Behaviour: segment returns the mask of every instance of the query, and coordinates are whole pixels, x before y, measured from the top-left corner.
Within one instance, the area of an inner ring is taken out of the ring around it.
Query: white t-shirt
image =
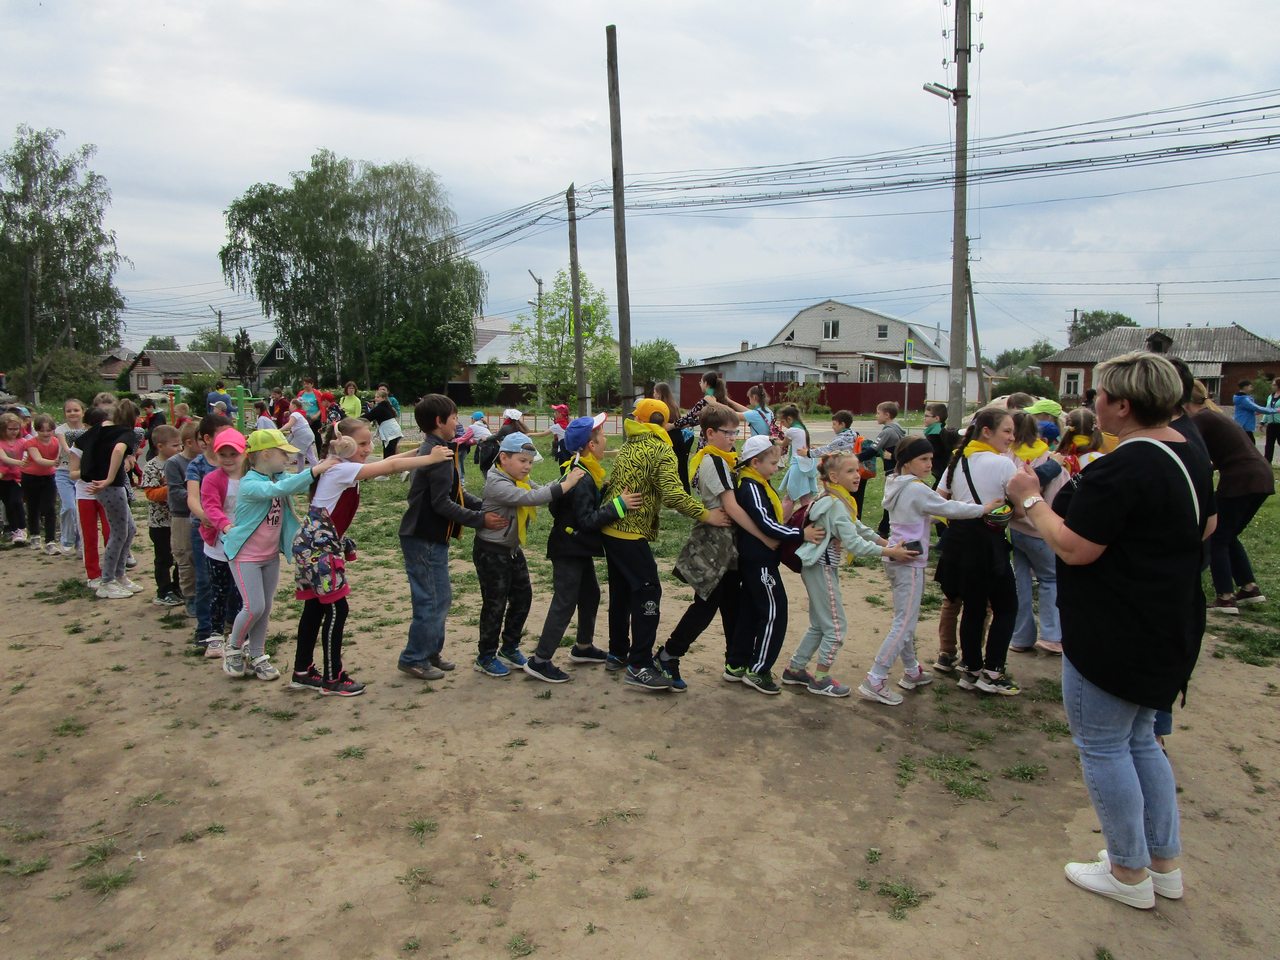
[[[474,441],[477,443],[491,436],[492,432],[484,420],[476,420],[471,423]]]
[[[549,429],[554,438],[560,441],[563,441],[565,436],[566,428],[553,420],[549,427]]]
[[[258,417],[255,424],[255,430],[274,429],[276,426],[275,421],[265,414]]]
[[[223,507],[223,511],[228,518],[234,519],[236,502],[240,478],[234,477],[228,479],[227,489]],[[227,558],[222,546],[223,535],[219,532],[215,545],[205,543],[204,550],[206,556],[227,563]]]
[[[808,445],[806,441],[805,430],[798,426],[784,427],[784,433],[789,442],[788,452],[793,455],[801,449],[807,449]]]
[[[1005,496],[1008,482],[1019,469],[1008,456],[982,451],[966,458],[974,487],[979,497],[975,499],[965,475],[963,462],[957,464],[951,483],[951,500],[962,503],[979,504]],[[939,489],[944,489],[941,483]]]
[[[315,435],[311,428],[309,423],[303,414],[298,411],[292,411],[286,425],[291,445],[297,446],[303,450],[315,443]]]
[[[344,462],[335,465],[319,477],[315,492],[310,501],[310,505],[332,511],[344,491],[357,484],[357,476],[364,464],[350,462]]]

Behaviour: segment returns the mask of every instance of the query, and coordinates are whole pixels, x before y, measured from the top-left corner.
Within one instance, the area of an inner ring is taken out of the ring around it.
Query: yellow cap
[[[633,415],[638,423],[649,423],[653,422],[651,418],[656,414],[661,414],[663,425],[670,421],[670,410],[664,402],[655,399],[647,398],[639,401],[636,405]]]
[[[248,437],[246,451],[248,453],[255,453],[270,449],[280,449],[287,453],[295,453],[299,452],[297,448],[289,444],[283,432],[278,429],[263,429],[252,432]]]

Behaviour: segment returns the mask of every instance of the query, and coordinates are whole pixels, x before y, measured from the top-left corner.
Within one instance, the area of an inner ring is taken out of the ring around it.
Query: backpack
[[[480,468],[482,474],[488,471],[497,458],[501,441],[496,433],[478,443],[476,450],[476,461]]]
[[[865,461],[860,458],[863,451],[864,444],[869,442],[865,436],[859,434],[855,440],[853,451],[855,455],[859,457],[859,477],[865,481],[876,476],[876,460],[874,455]]]
[[[799,541],[788,541],[781,544],[779,548],[779,562],[794,572],[801,572],[802,564],[796,553],[797,549],[804,543],[803,539]],[[812,501],[797,508],[788,520],[788,524],[803,530],[808,523],[808,514],[810,506],[817,501]]]

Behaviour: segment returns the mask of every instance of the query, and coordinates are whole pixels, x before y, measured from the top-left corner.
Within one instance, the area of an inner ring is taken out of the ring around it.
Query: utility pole
[[[574,343],[576,390],[577,396],[576,410],[578,416],[590,416],[590,397],[587,389],[586,382],[580,296],[580,278],[577,239],[575,187],[571,182],[566,194],[568,221],[568,231],[572,301],[572,319]]]
[[[536,343],[535,354],[539,370],[535,374],[537,381],[536,402],[540,411],[543,405],[542,377],[543,355],[543,323],[542,312],[543,280],[535,275],[530,268],[527,272],[537,285],[537,300],[534,304],[536,313],[535,320],[535,329]]]
[[[968,306],[973,342],[977,382],[977,398],[979,405],[985,405],[988,401],[988,389],[980,350],[973,285],[970,270],[967,265],[965,270]]]
[[[1147,303],[1157,305],[1157,327],[1160,327],[1161,323],[1161,306],[1162,302],[1161,295],[1161,283],[1155,283],[1155,300]]]
[[[967,160],[968,94],[967,85],[970,54],[970,0],[956,0],[955,28],[957,81],[953,93],[956,112],[952,289],[950,347],[949,422],[959,424],[965,415],[965,386],[967,362],[966,327],[968,247],[967,228]]]
[[[628,407],[635,399],[632,377],[631,334],[625,219],[625,202],[616,26],[609,24],[606,28],[608,91],[610,114],[613,190],[614,233],[618,308],[618,323],[620,386],[624,407]]]
[[[223,375],[222,354],[222,340],[223,326],[222,311],[219,309],[215,310],[210,304],[209,307],[215,315],[217,319],[217,338],[216,342],[217,350],[217,378],[221,380]]]

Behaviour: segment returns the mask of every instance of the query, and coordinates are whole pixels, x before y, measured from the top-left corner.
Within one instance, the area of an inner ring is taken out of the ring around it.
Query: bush
[[[1045,378],[1029,374],[1024,374],[1008,379],[996,386],[992,393],[992,399],[1018,392],[1028,393],[1033,396],[1051,399],[1057,401],[1059,397],[1058,390],[1052,382]]]
[[[43,403],[59,405],[67,398],[76,397],[88,406],[95,394],[105,389],[106,384],[98,373],[98,357],[64,348],[55,351],[46,370],[43,382],[39,387]],[[26,368],[20,368],[9,375],[9,391],[20,397],[27,397]]]

